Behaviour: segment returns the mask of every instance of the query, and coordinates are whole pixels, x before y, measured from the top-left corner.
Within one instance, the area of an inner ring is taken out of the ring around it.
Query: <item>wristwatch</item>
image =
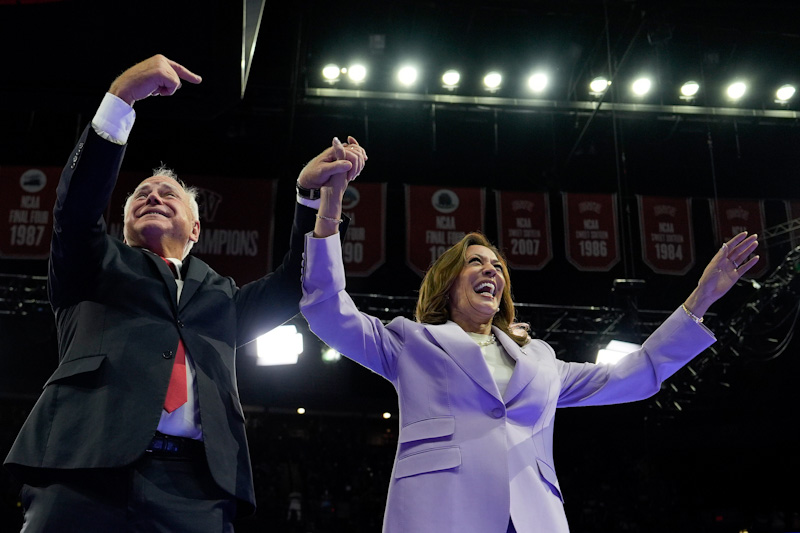
[[[296,184],[296,191],[298,195],[302,198],[310,200],[316,200],[322,197],[321,196],[320,189],[309,189],[302,187],[298,180]]]

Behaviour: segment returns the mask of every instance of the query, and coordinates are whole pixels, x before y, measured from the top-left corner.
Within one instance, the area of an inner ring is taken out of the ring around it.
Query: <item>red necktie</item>
[[[169,414],[187,402],[186,362],[184,345],[182,339],[180,339],[176,351],[175,359],[170,379],[166,398],[164,404],[164,408]],[[175,274],[175,264],[162,257],[173,272]]]

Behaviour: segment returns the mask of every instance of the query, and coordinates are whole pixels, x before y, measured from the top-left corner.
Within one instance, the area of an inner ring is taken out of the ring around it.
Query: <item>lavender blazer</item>
[[[379,319],[359,312],[346,291],[339,238],[316,239],[306,235],[301,310],[314,333],[336,350],[389,380],[398,392],[400,419],[399,442],[389,489],[383,529],[385,533],[470,533],[505,532],[510,515],[519,533],[568,533],[562,497],[554,466],[552,446],[556,407],[614,404],[644,399],[658,392],[663,381],[715,341],[712,333],[678,309],[647,340],[641,348],[613,366],[566,362],[556,359],[553,349],[542,340],[533,340],[521,347],[495,327],[493,331],[503,348],[517,362],[506,391],[501,395],[477,344],[452,321],[441,325],[420,324],[399,316],[385,326]]]

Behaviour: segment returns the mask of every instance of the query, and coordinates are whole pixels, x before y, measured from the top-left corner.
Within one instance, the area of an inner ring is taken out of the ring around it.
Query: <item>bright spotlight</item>
[[[352,82],[357,83],[363,82],[366,77],[367,73],[366,67],[361,64],[355,64],[350,67],[347,71],[348,76]]]
[[[680,91],[681,95],[681,99],[685,99],[687,100],[692,99],[696,96],[698,92],[700,87],[698,82],[691,80],[686,82],[681,86]]]
[[[595,78],[591,81],[589,86],[590,92],[593,96],[597,97],[603,94],[611,83],[607,78],[601,76]]]
[[[787,84],[780,87],[776,92],[776,103],[786,104],[794,95],[796,91],[795,87]]]
[[[323,68],[322,73],[324,79],[329,83],[334,83],[339,80],[340,68],[335,64],[328,64]]]
[[[747,88],[746,83],[739,81],[741,82],[735,82],[728,86],[726,93],[729,98],[733,100],[738,100],[742,98],[746,92]]]
[[[382,415],[383,419],[390,419],[392,415],[388,412],[384,412]]]
[[[335,362],[341,360],[341,354],[337,351],[332,348],[328,347],[322,351],[321,357],[324,362],[329,363]]]
[[[412,85],[416,82],[418,75],[417,69],[412,66],[404,66],[398,71],[397,78],[400,83],[404,86],[408,87]]]
[[[460,80],[460,73],[457,71],[452,69],[445,72],[442,76],[442,83],[444,88],[452,90],[456,88]]]
[[[645,96],[650,90],[652,86],[652,81],[648,78],[639,78],[633,82],[631,88],[635,96],[641,97]]]
[[[487,73],[483,80],[485,88],[491,91],[495,91],[498,90],[502,82],[502,78],[501,74],[495,71]]]
[[[302,415],[306,413],[306,409],[302,407],[298,407],[296,411],[298,414]]]
[[[262,366],[266,366],[296,364],[300,355],[303,351],[303,335],[297,331],[296,325],[284,325],[278,327],[256,339],[257,347],[257,365]]]
[[[599,350],[596,357],[596,364],[607,364],[611,365],[615,364],[625,356],[632,352],[641,348],[641,345],[633,343],[625,342],[616,340],[612,340],[607,344],[606,348]]]
[[[533,92],[538,93],[542,93],[546,88],[548,84],[549,80],[547,75],[543,73],[535,73],[529,77],[528,82],[528,86]]]

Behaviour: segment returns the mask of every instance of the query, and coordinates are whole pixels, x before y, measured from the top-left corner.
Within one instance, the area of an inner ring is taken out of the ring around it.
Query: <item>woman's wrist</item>
[[[710,306],[710,302],[708,302],[699,295],[696,288],[685,301],[682,305],[685,312],[694,318],[701,319],[707,311]]]
[[[323,238],[338,233],[339,226],[342,221],[341,216],[341,210],[344,188],[339,188],[328,186],[323,186],[320,191],[321,202],[316,216],[317,218],[314,231],[314,236],[318,238]]]

